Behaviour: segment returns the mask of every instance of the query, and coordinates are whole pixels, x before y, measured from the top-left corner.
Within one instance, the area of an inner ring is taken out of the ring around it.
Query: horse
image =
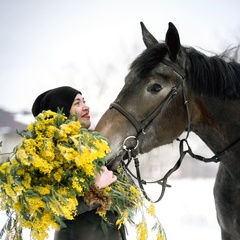
[[[215,155],[209,161],[220,161],[213,189],[215,202],[217,219],[220,227],[222,240],[240,240],[240,131],[240,65],[237,60],[218,55],[209,56],[192,47],[182,46],[177,28],[170,21],[164,41],[157,41],[141,21],[142,37],[146,48],[131,64],[123,86],[115,100],[101,117],[95,129],[110,141],[111,152],[108,156],[108,167],[115,170],[129,153],[141,154],[146,153],[157,147],[171,143],[183,133],[193,132],[200,137]],[[197,157],[201,160],[205,160],[202,156]],[[188,144],[185,138],[184,145]]]

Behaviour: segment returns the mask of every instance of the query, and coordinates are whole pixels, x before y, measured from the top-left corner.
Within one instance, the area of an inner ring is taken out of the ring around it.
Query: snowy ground
[[[156,204],[156,208],[159,215],[159,219],[165,229],[168,239],[169,240],[200,240],[204,239],[221,240],[219,227],[216,219],[216,215],[213,194],[214,179],[185,179],[179,180],[169,181],[173,188],[167,189],[164,197],[161,202]],[[152,190],[157,187],[151,186]],[[157,192],[153,195],[156,196]]]
[[[214,203],[213,194],[214,179],[180,179],[168,180],[172,187],[167,189],[164,197],[161,202],[156,204],[157,215],[164,228],[168,238],[168,240],[201,240],[203,239],[220,240],[220,231],[217,223]],[[146,189],[153,199],[154,201],[158,196],[159,191],[159,186],[155,185],[152,185],[146,188]],[[128,227],[128,240],[135,240],[135,232],[132,228]],[[0,227],[5,223],[5,216],[3,212],[0,212]],[[25,232],[24,240],[30,239],[27,232]],[[53,234],[51,231],[49,239],[53,240]],[[154,238],[150,235],[148,240],[154,240]]]

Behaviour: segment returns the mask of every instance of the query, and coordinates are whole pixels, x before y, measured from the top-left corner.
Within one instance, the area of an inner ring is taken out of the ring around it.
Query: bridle
[[[192,157],[198,160],[205,162],[214,162],[216,163],[220,161],[219,157],[223,155],[232,150],[240,143],[240,139],[235,142],[228,147],[223,151],[216,154],[212,158],[207,158],[197,155],[193,153],[187,139],[189,135],[191,122],[190,121],[190,115],[189,111],[188,104],[183,87],[184,81],[186,78],[185,72],[174,63],[164,59],[161,63],[173,69],[173,71],[181,77],[181,81],[176,85],[172,87],[172,88],[166,97],[150,115],[140,122],[131,114],[115,102],[110,105],[110,109],[113,108],[119,111],[123,115],[132,123],[135,128],[137,133],[136,136],[129,136],[124,140],[122,145],[123,149],[127,152],[128,156],[127,163],[122,158],[122,166],[133,178],[137,179],[139,186],[142,191],[144,195],[148,200],[153,202],[148,196],[145,191],[143,185],[149,183],[159,183],[162,187],[161,193],[158,199],[154,203],[159,202],[163,198],[165,191],[166,187],[172,187],[167,184],[168,177],[180,167],[182,162],[184,158],[187,153]],[[187,136],[183,139],[176,139],[180,142],[179,147],[180,156],[178,160],[174,166],[165,174],[163,178],[155,181],[146,181],[141,178],[139,161],[135,150],[137,149],[139,142],[138,138],[142,134],[146,133],[147,129],[152,122],[160,113],[164,106],[167,106],[177,93],[180,85],[182,86],[182,90],[183,100],[186,110],[187,116]],[[134,160],[136,171],[136,176],[132,173],[128,166],[132,160]],[[136,140],[136,145],[133,147],[127,147],[126,142],[130,139]],[[184,148],[188,148],[185,151]]]
[[[179,84],[172,87],[172,88],[166,97],[150,115],[140,122],[131,114],[123,108],[118,104],[114,102],[110,104],[110,109],[113,108],[117,109],[122,115],[123,115],[132,123],[136,130],[137,132],[136,137],[137,139],[140,134],[145,134],[146,129],[150,124],[158,115],[161,111],[164,105],[166,105],[177,93],[177,91],[182,81],[178,83]],[[162,63],[167,66],[170,66],[177,74],[181,76],[182,79],[185,79],[185,75],[184,71],[174,64],[167,60],[163,60]]]
[[[167,172],[164,177],[156,181],[148,182],[141,178],[139,161],[135,153],[136,148],[137,149],[139,141],[138,139],[141,134],[146,134],[147,127],[151,124],[154,119],[159,115],[163,107],[167,105],[174,97],[177,93],[181,84],[183,88],[183,81],[186,77],[185,72],[175,64],[165,59],[160,62],[173,69],[173,71],[181,77],[181,81],[176,85],[172,87],[172,88],[165,98],[157,107],[153,112],[140,122],[130,113],[118,104],[114,102],[110,104],[110,109],[114,108],[117,110],[129,120],[136,129],[136,136],[128,136],[123,142],[122,148],[128,153],[128,162],[126,163],[122,159],[122,167],[133,177],[138,180],[139,186],[147,200],[151,200],[145,192],[143,184],[150,183],[157,183],[162,186],[162,190],[160,195],[156,202],[160,201],[164,194],[166,187],[172,187],[167,184],[167,180],[170,175],[180,167],[181,161],[177,162],[174,167]],[[134,160],[136,171],[136,177],[128,167],[133,158]],[[136,145],[133,147],[127,147],[126,142],[130,139],[136,139]],[[189,116],[188,107],[187,108],[188,117]],[[189,132],[190,130],[190,123],[189,125]],[[184,102],[187,103],[187,101]]]

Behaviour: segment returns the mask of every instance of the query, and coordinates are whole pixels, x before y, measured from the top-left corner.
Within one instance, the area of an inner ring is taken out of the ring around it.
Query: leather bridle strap
[[[239,139],[224,150],[216,154],[210,158],[206,158],[199,155],[194,154],[191,149],[187,140],[190,132],[190,115],[188,107],[188,103],[182,85],[182,91],[184,103],[186,107],[187,115],[187,135],[183,140],[177,139],[180,142],[179,147],[180,156],[178,160],[175,164],[164,176],[164,177],[156,181],[148,182],[142,179],[141,177],[138,158],[134,154],[133,148],[130,149],[124,148],[128,153],[128,160],[127,165],[122,159],[122,164],[125,169],[128,173],[138,181],[140,189],[141,189],[146,199],[151,200],[146,193],[144,189],[143,184],[150,183],[157,183],[162,185],[162,189],[161,193],[159,197],[155,202],[159,202],[163,198],[165,191],[166,187],[171,187],[167,183],[168,177],[180,167],[182,162],[184,158],[187,153],[192,157],[198,160],[205,162],[215,162],[215,163],[219,162],[221,157],[234,149],[239,146],[240,142],[240,139]],[[137,133],[136,140],[139,135],[144,132],[147,127],[160,112],[163,107],[177,92],[179,85],[184,83],[183,82],[185,78],[185,73],[178,66],[171,62],[167,60],[163,60],[162,63],[169,67],[171,67],[176,73],[182,77],[182,82],[181,80],[178,86],[174,86],[167,96],[163,101],[150,115],[140,122],[136,120],[137,119],[124,109],[117,103],[112,103],[109,108],[114,108],[118,110],[122,114],[131,122],[136,129]],[[131,172],[128,166],[132,159],[134,159],[135,166],[136,170],[136,176]],[[188,149],[184,150],[184,142],[187,148]]]
[[[139,136],[141,133],[145,133],[145,130],[147,127],[152,121],[160,112],[165,103],[166,103],[174,97],[177,93],[178,87],[182,82],[181,80],[178,84],[178,85],[172,87],[171,91],[169,92],[167,96],[150,115],[140,122],[130,113],[127,111],[121,106],[118,103],[114,102],[110,104],[110,109],[113,108],[114,108],[120,112],[123,115],[132,123],[135,128],[137,132],[137,136]],[[175,73],[176,73],[184,80],[186,76],[185,72],[175,64],[170,61],[164,59],[160,62],[166,66],[172,68]]]
[[[178,74],[182,79],[185,79],[186,75],[184,71],[175,64],[170,61],[166,59],[164,59],[160,62],[162,63],[168,67],[172,68],[174,72]]]
[[[134,116],[124,109],[118,104],[114,102],[112,103],[111,103],[109,108],[111,109],[114,108],[117,110],[129,120],[135,128],[137,132],[138,133],[142,131],[143,129],[141,123],[138,122]]]
[[[146,134],[145,133],[145,131],[148,126],[157,116],[161,111],[163,106],[167,103],[176,95],[178,88],[181,83],[181,82],[176,86],[172,87],[171,91],[169,92],[167,96],[150,115],[140,122],[130,113],[127,111],[125,109],[115,102],[111,103],[110,105],[110,109],[113,108],[114,108],[117,110],[129,120],[135,128],[137,132],[137,135],[135,136],[139,136],[142,133]]]
[[[171,185],[167,184],[167,181],[170,175],[174,172],[180,167],[183,160],[187,152],[188,151],[184,151],[183,141],[181,141],[179,146],[180,150],[180,156],[178,160],[174,166],[164,175],[164,177],[158,180],[154,181],[146,181],[141,178],[140,167],[139,161],[137,157],[133,155],[128,159],[128,163],[126,164],[122,161],[123,168],[134,178],[138,181],[139,186],[144,196],[147,200],[152,202],[155,203],[159,202],[163,197],[166,189],[166,187],[171,187]],[[147,184],[148,183],[157,183],[161,185],[162,187],[161,193],[159,197],[156,201],[152,201],[152,200],[147,194],[145,190],[143,185]],[[135,168],[136,172],[136,176],[132,173],[128,166],[132,159],[134,159]],[[133,150],[130,154],[134,154]]]

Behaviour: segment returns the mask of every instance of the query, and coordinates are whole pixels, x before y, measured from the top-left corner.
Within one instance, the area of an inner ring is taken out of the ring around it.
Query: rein
[[[122,159],[122,166],[131,176],[137,180],[140,188],[142,192],[146,199],[155,203],[160,201],[163,197],[165,192],[166,187],[172,187],[167,184],[168,177],[180,167],[183,160],[187,152],[191,157],[204,162],[214,162],[216,163],[220,161],[220,157],[231,151],[240,144],[240,139],[228,147],[223,151],[216,154],[210,158],[206,158],[199,155],[194,154],[187,140],[190,132],[190,116],[187,99],[183,90],[183,81],[185,80],[186,76],[183,70],[181,69],[173,63],[167,60],[163,60],[162,63],[167,66],[172,68],[174,72],[178,74],[182,79],[178,85],[173,86],[171,90],[166,97],[152,113],[142,121],[140,122],[131,114],[124,109],[117,103],[112,103],[109,108],[115,108],[131,122],[135,128],[137,132],[136,136],[128,136],[123,142],[123,148],[128,154],[127,164],[123,161],[126,161]],[[178,160],[172,168],[165,174],[163,178],[155,181],[146,181],[141,178],[140,168],[140,164],[135,151],[137,149],[139,142],[138,138],[141,134],[145,134],[146,129],[151,123],[160,113],[162,109],[166,104],[170,102],[177,93],[177,91],[180,85],[182,85],[182,91],[184,102],[185,107],[186,105],[187,119],[188,122],[187,127],[187,136],[183,139],[176,139],[180,142],[179,145],[179,150],[180,156]],[[143,185],[149,183],[159,183],[162,187],[161,193],[159,197],[156,201],[152,201],[148,196],[145,190]],[[134,161],[136,172],[136,176],[132,173],[128,166],[133,159]],[[135,147],[127,147],[126,142],[130,139],[135,139],[136,143]],[[188,147],[184,150],[184,146]]]

